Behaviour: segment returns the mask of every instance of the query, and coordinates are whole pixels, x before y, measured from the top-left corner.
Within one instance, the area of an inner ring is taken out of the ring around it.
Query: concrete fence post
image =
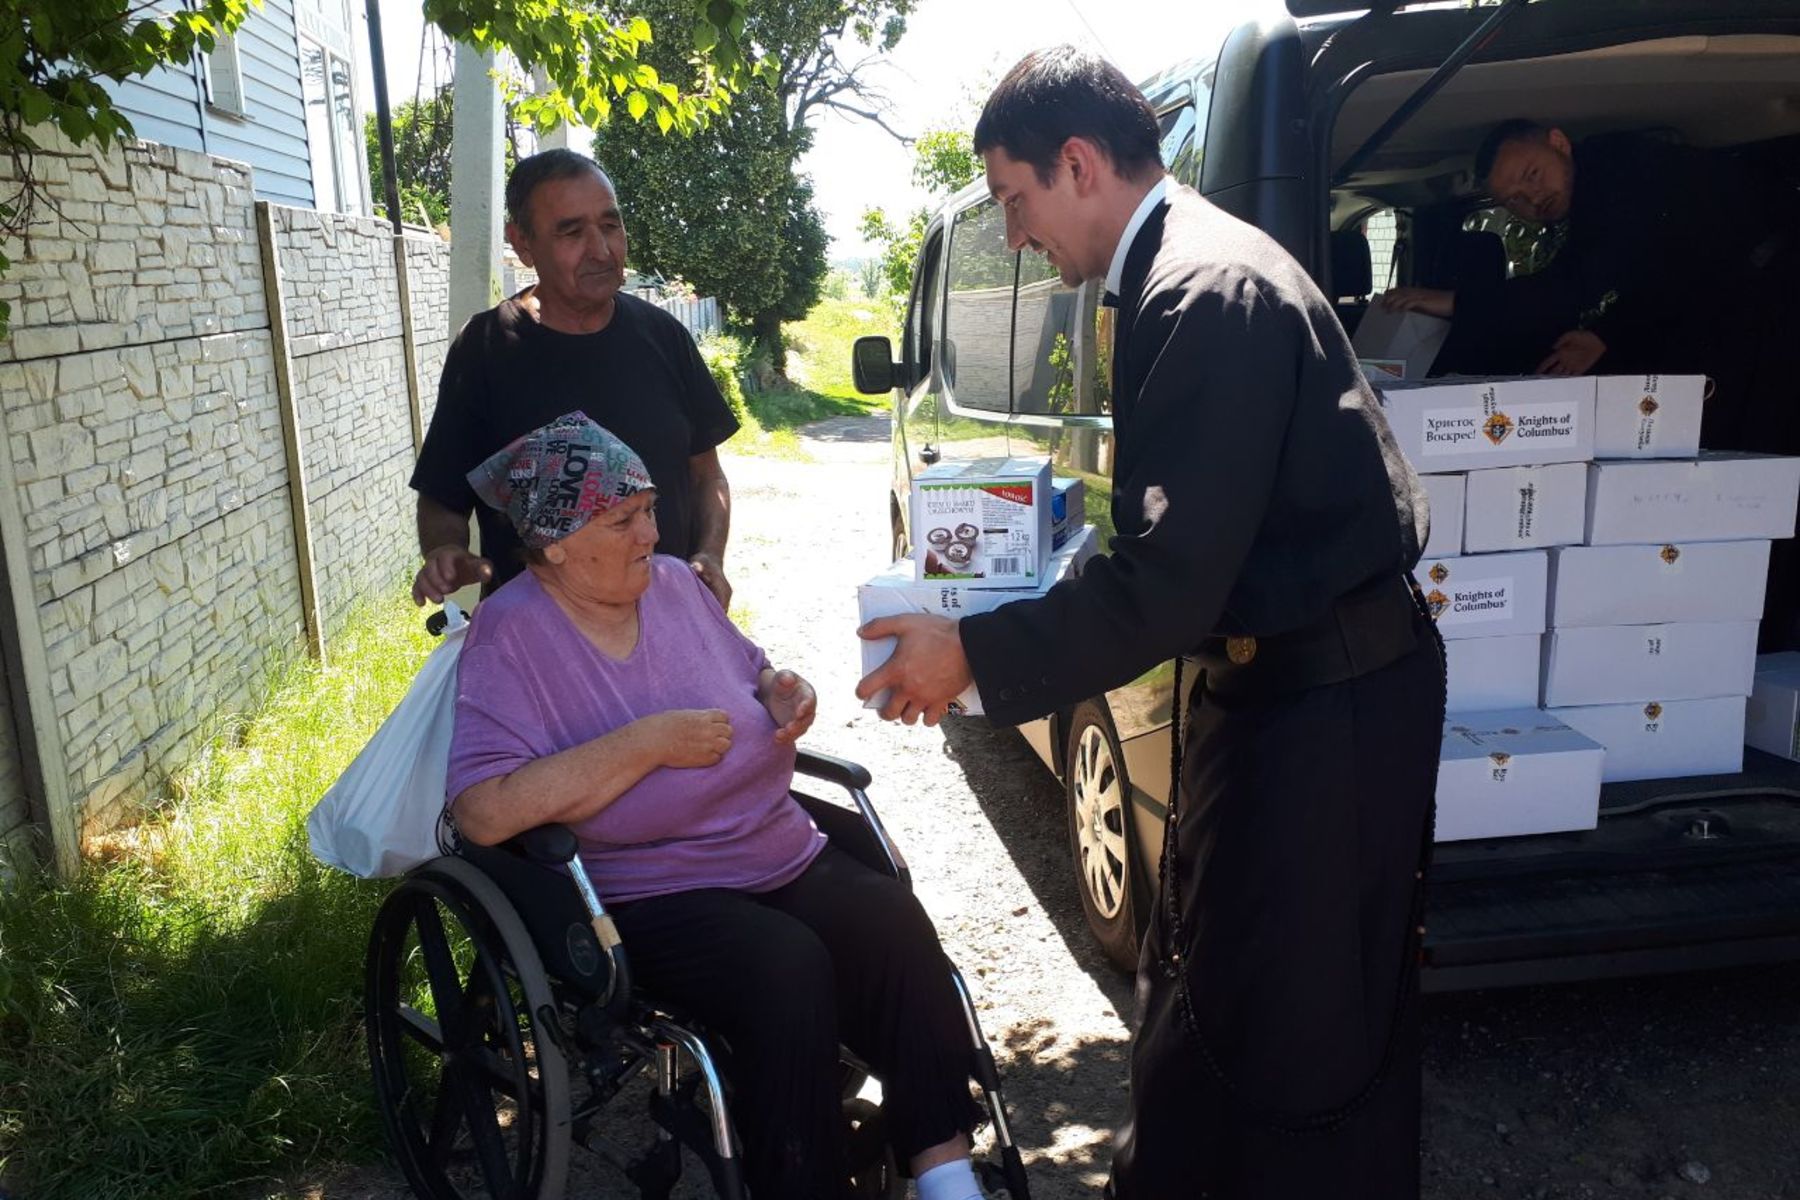
[[[326,661],[323,624],[319,605],[306,471],[296,402],[279,252],[274,228],[272,208],[268,201],[257,201],[254,209],[261,252],[266,303],[269,317],[280,416],[287,466],[302,614],[309,653],[321,662]]]

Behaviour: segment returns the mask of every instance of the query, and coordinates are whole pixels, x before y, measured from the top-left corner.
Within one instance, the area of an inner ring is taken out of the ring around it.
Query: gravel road
[[[1096,1197],[1106,1174],[1111,1130],[1124,1111],[1131,986],[1095,950],[1085,928],[1069,862],[1061,789],[1017,735],[971,718],[936,730],[885,725],[856,702],[855,584],[879,568],[889,537],[884,499],[888,452],[886,418],[837,418],[803,430],[808,461],[729,456],[735,518],[728,566],[745,624],[778,665],[796,667],[818,687],[822,709],[807,744],[867,765],[876,779],[871,795],[913,867],[918,891],[976,994],[984,1027],[1000,1054],[1017,1136],[1027,1153],[1037,1200]],[[1674,978],[1431,998],[1427,1001],[1425,1195],[1431,1200],[1621,1197],[1768,1200],[1800,1198],[1800,967],[1788,966]],[[324,1200],[402,1196],[390,1172],[360,1170],[332,1176],[304,1190]],[[633,1197],[615,1171],[588,1167],[572,1181],[570,1196]]]

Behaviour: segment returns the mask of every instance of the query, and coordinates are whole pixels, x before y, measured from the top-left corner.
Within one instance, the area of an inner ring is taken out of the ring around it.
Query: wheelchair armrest
[[[552,823],[526,830],[500,843],[499,847],[530,862],[549,867],[561,867],[578,853],[578,840],[573,831],[566,825]]]
[[[872,778],[868,770],[859,764],[831,756],[799,748],[797,752],[796,769],[798,773],[837,784],[849,790],[866,789],[871,785]]]

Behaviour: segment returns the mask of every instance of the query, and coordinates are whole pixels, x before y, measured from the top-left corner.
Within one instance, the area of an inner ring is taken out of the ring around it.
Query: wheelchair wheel
[[[510,903],[487,877],[463,860],[441,857],[405,878],[379,909],[368,949],[365,1015],[373,1079],[389,1141],[414,1192],[427,1200],[552,1200],[562,1195],[571,1145],[569,1072],[554,1029],[546,1034],[542,1022],[555,1020],[555,1001],[537,953]]]

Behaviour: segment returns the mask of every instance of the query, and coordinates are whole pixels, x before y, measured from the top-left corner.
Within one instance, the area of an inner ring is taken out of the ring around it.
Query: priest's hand
[[[910,725],[922,718],[928,726],[937,724],[955,698],[972,684],[973,677],[961,644],[957,623],[946,617],[916,614],[874,619],[857,631],[864,640],[899,639],[891,657],[859,682],[856,695],[865,700],[886,690],[890,695],[879,711],[883,719],[899,719]]]

